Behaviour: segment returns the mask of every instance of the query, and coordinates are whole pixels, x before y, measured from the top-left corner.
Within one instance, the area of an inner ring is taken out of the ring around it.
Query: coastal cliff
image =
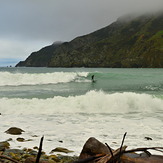
[[[148,14],[140,16],[125,16],[120,18],[115,22],[106,27],[86,35],[78,37],[69,42],[53,44],[49,46],[45,47],[37,52],[34,52],[24,61],[19,62],[16,66],[19,67],[23,66],[28,67],[102,67],[125,68],[163,68],[163,13],[155,14]]]

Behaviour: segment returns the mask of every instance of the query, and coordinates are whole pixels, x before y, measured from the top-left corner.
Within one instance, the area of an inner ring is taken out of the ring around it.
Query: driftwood
[[[6,156],[2,155],[0,155],[1,160],[2,159],[5,159],[13,162],[14,163],[20,163],[18,161]]]
[[[39,162],[41,155],[43,142],[44,136],[43,136],[40,141],[39,149],[38,152],[36,160],[36,163],[40,163]]]
[[[79,157],[79,160],[73,163],[163,163],[163,155],[153,155],[147,150],[155,150],[161,152],[163,152],[163,147],[159,147],[143,148],[139,148],[128,150],[126,150],[127,146],[123,146],[124,141],[127,133],[125,133],[123,137],[121,145],[119,149],[115,150],[111,149],[108,144],[104,143],[106,144],[106,146],[94,138],[92,138],[88,139],[88,140],[84,146],[82,151]],[[92,146],[88,143],[91,143],[92,140],[94,146]],[[144,152],[139,154],[138,154],[135,152]],[[104,151],[100,148],[103,147],[104,149]],[[107,147],[109,152],[107,152],[106,147]],[[89,148],[90,146],[90,150]]]

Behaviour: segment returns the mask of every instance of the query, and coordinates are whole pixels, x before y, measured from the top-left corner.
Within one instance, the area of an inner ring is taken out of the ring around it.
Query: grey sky
[[[0,0],[0,63],[2,58],[12,58],[25,59],[31,52],[36,51],[47,45],[49,45],[56,41],[69,41],[73,39],[78,36],[82,35],[87,34],[108,25],[114,21],[119,17],[129,13],[138,12],[143,12],[163,9],[163,0]]]

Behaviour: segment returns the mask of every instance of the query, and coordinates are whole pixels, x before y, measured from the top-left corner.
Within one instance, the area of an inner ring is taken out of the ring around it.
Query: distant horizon
[[[10,66],[15,67],[17,63],[21,61],[21,59],[19,58],[0,58],[0,67],[12,67]]]

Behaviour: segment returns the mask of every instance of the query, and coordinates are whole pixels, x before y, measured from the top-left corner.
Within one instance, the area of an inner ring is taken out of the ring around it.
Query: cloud
[[[24,60],[27,55],[28,55],[37,49],[39,49],[43,47],[44,45],[45,47],[45,42],[37,41],[32,41],[34,40],[28,41],[24,41],[22,42],[21,40],[13,39],[0,39],[0,58],[17,58],[22,59]],[[48,43],[47,45],[49,45]],[[12,53],[12,57],[11,55]]]
[[[137,11],[143,11],[155,9],[159,8],[163,4],[163,0],[157,0],[153,1],[149,0],[99,0],[51,0],[34,0],[36,1],[28,0],[5,0],[5,2],[2,0],[2,4],[0,8],[1,22],[3,22],[2,31],[6,31],[6,33],[15,37],[22,37],[28,39],[34,39],[55,40],[62,39],[69,40],[78,35],[84,34],[103,27],[104,26],[109,24],[113,21],[118,17],[124,14]]]
[[[136,12],[151,12],[163,9],[163,0],[33,0],[0,0],[0,20],[1,24],[0,29],[0,34],[1,38],[0,43],[0,58],[2,55],[23,56],[28,56],[30,51],[34,50],[32,49],[38,50],[38,46],[42,47],[52,43],[55,41],[69,41],[78,36],[86,34],[94,31],[110,24],[114,21],[119,17],[129,13]]]

